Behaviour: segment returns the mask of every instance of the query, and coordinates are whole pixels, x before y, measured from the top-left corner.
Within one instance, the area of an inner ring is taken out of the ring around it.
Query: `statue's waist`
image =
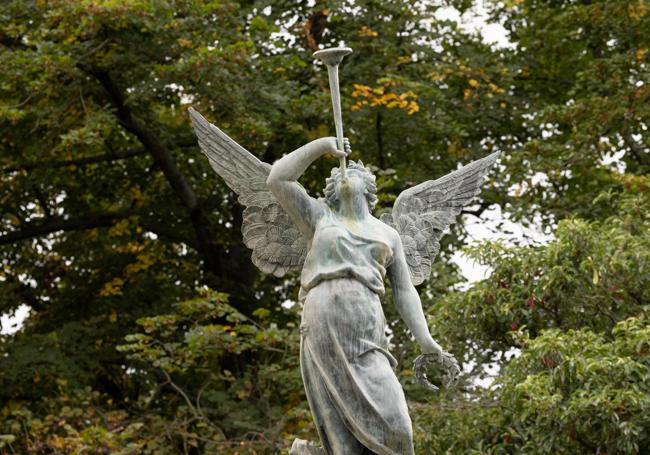
[[[347,297],[352,295],[360,297],[364,296],[371,299],[376,299],[384,294],[383,284],[379,287],[374,283],[370,283],[362,277],[356,276],[352,274],[343,274],[340,276],[320,276],[308,283],[303,283],[300,290],[300,300],[303,301],[309,295],[315,294],[324,295],[328,295],[332,298],[339,297]]]

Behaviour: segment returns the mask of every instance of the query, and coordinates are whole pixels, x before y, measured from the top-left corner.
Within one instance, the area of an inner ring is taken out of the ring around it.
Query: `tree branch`
[[[483,201],[476,210],[465,210],[465,209],[461,211],[461,214],[465,214],[472,215],[476,217],[480,217],[485,210],[491,205],[488,201]]]
[[[118,121],[126,130],[137,137],[154,159],[155,163],[162,171],[174,191],[188,210],[196,241],[196,250],[202,257],[206,284],[230,293],[239,308],[245,310],[254,300],[252,290],[255,277],[254,269],[249,259],[249,254],[243,245],[231,245],[227,251],[219,242],[213,226],[202,207],[196,194],[179,169],[170,151],[158,137],[157,133],[136,117],[128,106],[124,95],[107,71],[78,64],[79,68],[94,77],[105,90],[114,108]]]
[[[126,210],[112,213],[94,214],[83,217],[71,219],[66,219],[59,217],[53,217],[48,219],[44,222],[40,221],[27,223],[19,230],[7,233],[0,237],[0,245],[9,244],[61,231],[73,231],[112,226],[115,222],[129,217],[139,215],[139,212],[131,210]],[[139,224],[146,230],[152,232],[159,236],[168,238],[173,241],[185,244],[191,248],[197,249],[197,245],[195,241],[184,238],[176,233],[165,229],[160,223],[144,219],[140,219]]]
[[[119,212],[90,215],[86,217],[73,219],[66,219],[59,217],[53,217],[45,222],[28,222],[19,230],[7,233],[0,237],[0,245],[8,244],[36,237],[38,237],[59,231],[69,231],[89,229],[110,226],[116,221],[126,218],[133,215],[133,211],[128,210]]]
[[[57,168],[71,166],[80,166],[102,162],[115,161],[129,158],[140,155],[147,154],[147,150],[139,149],[137,150],[132,150],[119,154],[113,154],[111,153],[70,160],[56,160],[37,162],[27,163],[6,167],[1,171],[5,173],[15,172],[21,170],[30,170],[48,168]]]
[[[44,213],[47,218],[51,218],[52,215],[48,205],[47,200],[38,186],[34,185],[33,190],[35,194],[40,206]]]
[[[172,187],[186,207],[191,211],[198,207],[198,200],[195,193],[178,168],[172,154],[154,132],[144,126],[139,120],[135,118],[125,102],[124,96],[110,76],[108,72],[100,70],[83,68],[100,83],[110,97],[112,103],[116,109],[118,119],[124,128],[136,136],[153,157]]]
[[[378,159],[378,164],[381,169],[385,169],[386,167],[384,150],[383,141],[382,113],[381,109],[377,110],[375,126],[376,130],[376,139]]]

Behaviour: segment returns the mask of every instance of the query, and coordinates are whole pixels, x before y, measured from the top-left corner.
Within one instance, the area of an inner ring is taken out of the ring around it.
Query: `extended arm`
[[[292,152],[274,163],[267,180],[267,185],[278,201],[296,224],[307,237],[311,238],[314,227],[320,215],[321,209],[316,200],[309,196],[302,186],[297,183],[298,178],[302,175],[311,163],[326,153],[331,153],[337,156],[345,156],[344,152],[336,151],[336,138],[328,137],[315,140]]]
[[[432,338],[423,312],[420,298],[414,286],[411,281],[402,245],[401,240],[397,234],[395,234],[394,247],[394,260],[388,270],[393,293],[393,297],[398,313],[408,327],[418,343],[421,347],[423,353],[438,353],[443,351],[439,344]]]

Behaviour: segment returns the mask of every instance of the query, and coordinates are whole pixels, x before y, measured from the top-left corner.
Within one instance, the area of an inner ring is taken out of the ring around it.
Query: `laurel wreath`
[[[415,377],[422,386],[433,391],[438,391],[441,387],[447,389],[454,387],[458,381],[460,373],[460,368],[457,361],[452,354],[445,351],[441,351],[437,353],[420,354],[415,360],[414,365]],[[427,375],[427,371],[434,373],[431,375],[433,383]]]

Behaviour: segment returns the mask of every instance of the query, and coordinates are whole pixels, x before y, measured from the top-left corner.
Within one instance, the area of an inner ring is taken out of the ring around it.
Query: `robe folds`
[[[307,256],[301,278],[301,299],[304,303],[301,327],[301,372],[311,411],[325,452],[332,455],[349,455],[371,453],[382,455],[413,455],[412,427],[403,390],[393,370],[397,363],[388,350],[388,342],[385,332],[386,323],[379,297],[384,293],[383,278],[393,256],[390,247],[382,241],[353,234],[331,213],[320,220],[316,227],[310,251]]]

